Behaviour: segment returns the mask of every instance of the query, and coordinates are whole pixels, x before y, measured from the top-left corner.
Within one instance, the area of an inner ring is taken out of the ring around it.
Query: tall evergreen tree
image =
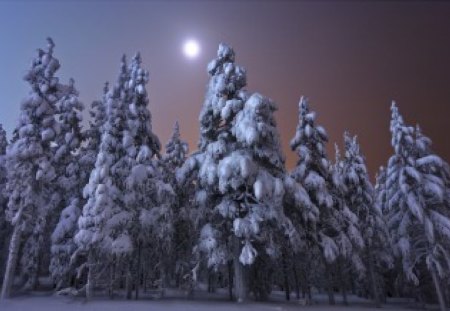
[[[420,281],[421,271],[425,269],[431,275],[441,310],[446,310],[445,303],[440,283],[442,278],[447,277],[450,267],[450,255],[448,251],[450,231],[448,188],[450,177],[449,165],[430,150],[431,141],[418,130],[405,124],[395,104],[393,102],[391,123],[392,143],[395,153],[389,160],[387,175],[387,211],[388,223],[397,255],[402,259],[403,271],[407,279],[418,285]]]
[[[361,233],[363,228],[358,217],[358,212],[349,207],[349,201],[345,198],[354,189],[349,189],[344,179],[345,173],[345,163],[341,158],[340,153],[336,144],[336,159],[334,165],[330,166],[333,181],[331,191],[333,195],[334,207],[333,212],[337,221],[336,228],[339,232],[335,239],[339,248],[339,257],[335,268],[343,296],[344,304],[348,304],[346,288],[349,280],[346,276],[350,273],[353,278],[363,278],[365,275],[365,267],[362,261],[361,257],[364,246],[364,241]]]
[[[53,207],[49,202],[52,202],[53,188],[56,175],[52,162],[53,154],[51,147],[51,143],[59,131],[59,127],[54,117],[56,102],[64,95],[64,91],[54,74],[60,67],[58,60],[53,57],[54,42],[49,38],[47,51],[38,50],[38,54],[24,78],[30,85],[31,91],[28,97],[21,105],[21,112],[14,142],[8,147],[7,154],[8,179],[7,190],[9,197],[7,212],[7,219],[11,222],[13,229],[10,245],[8,259],[2,291],[2,298],[9,298],[17,265],[20,246],[25,240],[25,245],[22,252],[22,274],[28,275],[27,286],[34,286],[37,280],[39,257],[41,251],[48,217]]]
[[[131,159],[131,169],[126,184],[127,197],[125,202],[133,214],[128,230],[131,234],[135,252],[136,262],[132,262],[136,283],[136,299],[138,295],[139,279],[143,265],[141,258],[143,248],[148,252],[153,251],[157,261],[157,265],[161,267],[161,278],[165,279],[168,272],[164,261],[170,254],[173,231],[173,212],[170,207],[175,198],[172,187],[164,181],[163,174],[160,163],[160,153],[161,145],[159,139],[152,131],[152,118],[148,105],[149,101],[146,86],[148,82],[148,72],[142,68],[139,52],[133,59],[129,69],[130,75],[128,86],[130,90],[130,99],[128,125],[129,132],[125,132],[124,137],[125,147]],[[131,297],[130,287],[127,296]]]
[[[192,250],[196,233],[193,225],[191,199],[194,189],[193,187],[187,187],[179,184],[176,178],[176,171],[181,168],[187,159],[188,151],[188,144],[181,137],[179,125],[177,120],[174,126],[172,135],[165,147],[165,153],[162,159],[163,173],[165,182],[170,184],[176,195],[172,208],[174,215],[173,223],[174,225],[172,255],[170,261],[176,277],[176,283],[180,285],[182,278],[189,271]]]
[[[253,264],[259,252],[277,253],[273,240],[273,228],[284,223],[284,215],[282,210],[284,161],[280,146],[275,120],[273,116],[276,106],[272,101],[257,93],[250,96],[242,89],[246,84],[245,71],[234,63],[235,53],[229,46],[221,44],[218,50],[217,58],[208,65],[208,71],[211,76],[205,101],[200,115],[201,133],[199,146],[200,152],[195,155],[199,187],[198,197],[205,215],[200,235],[198,250],[207,254],[208,265],[217,267],[232,260],[234,265],[235,296],[238,301],[245,301],[247,293],[245,266]]]
[[[92,297],[96,271],[100,268],[100,263],[109,264],[112,255],[118,255],[129,254],[132,250],[131,238],[126,230],[122,230],[130,220],[132,216],[125,208],[122,184],[128,173],[127,164],[124,160],[126,153],[123,146],[124,136],[123,132],[126,127],[128,109],[126,105],[128,98],[128,94],[126,86],[129,78],[125,57],[122,57],[120,73],[115,86],[106,96],[107,119],[103,127],[103,132],[94,168],[91,173],[88,185],[84,188],[84,197],[88,200],[83,208],[82,213],[78,221],[79,230],[75,237],[79,252],[83,252],[87,257],[87,264],[88,274],[86,286],[86,295],[88,299]]]
[[[392,266],[392,260],[390,251],[389,234],[380,209],[376,201],[374,190],[369,178],[364,158],[361,152],[356,137],[350,137],[348,133],[344,133],[345,152],[345,156],[342,162],[342,180],[345,186],[344,197],[347,205],[351,212],[357,217],[360,231],[361,230],[365,245],[364,263],[367,268],[369,273],[368,278],[370,282],[369,287],[373,298],[378,308],[381,303],[381,291],[379,283],[380,276],[382,266]]]
[[[51,251],[50,272],[56,284],[58,289],[67,284],[74,272],[70,264],[70,259],[76,248],[73,238],[76,232],[78,218],[81,212],[81,208],[83,204],[82,189],[84,187],[85,175],[83,168],[80,162],[81,152],[81,145],[84,139],[84,135],[81,130],[82,114],[84,106],[78,99],[78,93],[74,87],[73,79],[68,87],[67,94],[56,103],[60,131],[55,140],[56,149],[54,159],[57,175],[57,183],[61,198],[60,206],[64,207],[62,211],[55,211],[59,218],[51,237]]]
[[[315,124],[316,114],[310,110],[307,100],[302,96],[299,105],[299,122],[295,136],[291,141],[291,149],[297,152],[299,159],[296,166],[291,174],[292,178],[305,189],[309,197],[310,205],[305,223],[305,238],[308,251],[314,253],[321,253],[326,272],[330,304],[334,304],[333,287],[333,265],[339,256],[350,257],[354,263],[359,266],[357,253],[351,251],[355,245],[360,249],[362,239],[358,236],[358,231],[352,224],[352,214],[345,205],[342,196],[342,191],[339,176],[338,167],[331,166],[326,154],[325,145],[328,139],[325,129]]]

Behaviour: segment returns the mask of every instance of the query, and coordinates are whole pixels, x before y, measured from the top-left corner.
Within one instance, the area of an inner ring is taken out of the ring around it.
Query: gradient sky
[[[287,146],[294,133],[297,122],[299,97],[305,94],[310,100],[311,108],[318,113],[318,122],[326,128],[330,136],[329,155],[333,159],[333,142],[341,143],[344,129],[358,135],[372,176],[380,164],[385,164],[391,153],[389,128],[390,102],[395,99],[407,123],[419,123],[425,134],[433,138],[435,151],[448,161],[450,157],[450,2],[408,2],[276,1],[104,1],[2,1],[0,5],[0,121],[10,133],[16,124],[21,100],[26,96],[29,86],[21,79],[37,49],[46,46],[45,38],[50,35],[56,43],[55,55],[63,65],[57,75],[64,81],[74,78],[82,100],[88,108],[92,100],[100,98],[104,81],[115,81],[121,55],[125,53],[131,56],[137,51],[141,52],[144,65],[150,72],[149,92],[154,131],[164,144],[170,136],[174,121],[179,120],[183,137],[189,142],[191,150],[195,150],[198,139],[198,118],[208,78],[205,65],[214,58],[219,42],[226,42],[235,48],[238,63],[247,69],[249,90],[259,92],[273,99],[280,107],[276,115],[289,168],[294,165],[296,157]],[[200,57],[194,60],[186,59],[182,53],[182,43],[189,38],[198,39],[202,49]]]

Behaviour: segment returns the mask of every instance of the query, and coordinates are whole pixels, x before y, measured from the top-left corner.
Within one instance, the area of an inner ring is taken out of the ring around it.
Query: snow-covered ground
[[[216,311],[235,311],[239,310],[262,311],[275,311],[308,310],[327,311],[352,310],[357,311],[362,310],[366,311],[375,310],[380,310],[373,307],[370,302],[356,297],[349,297],[351,302],[349,306],[343,306],[340,302],[340,297],[336,296],[338,304],[334,306],[328,306],[326,302],[326,297],[319,295],[315,300],[315,304],[310,306],[301,306],[295,300],[290,302],[280,301],[275,295],[274,301],[262,303],[254,302],[239,304],[227,301],[222,295],[214,295],[199,297],[193,300],[171,297],[155,300],[149,299],[133,300],[129,301],[119,298],[112,300],[105,298],[97,298],[87,303],[81,298],[72,298],[57,296],[53,296],[46,294],[36,294],[25,296],[19,296],[9,300],[0,302],[0,310],[5,311],[117,311],[207,311],[211,310]],[[412,306],[403,301],[398,301],[384,305],[382,310],[405,310]]]

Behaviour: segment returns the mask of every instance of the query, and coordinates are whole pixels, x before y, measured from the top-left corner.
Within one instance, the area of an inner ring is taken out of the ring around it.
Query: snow
[[[126,300],[119,298],[114,299],[113,301],[106,298],[96,298],[91,301],[86,303],[84,300],[79,298],[75,299],[62,296],[48,296],[37,293],[31,296],[24,296],[5,301],[0,301],[0,309],[7,311],[21,311],[25,310],[42,311],[102,311],[106,310],[111,311],[121,311],[125,310],[142,311],[234,311],[287,311],[306,310],[329,311],[373,311],[381,309],[373,307],[371,302],[355,296],[349,295],[350,306],[345,306],[341,304],[340,297],[336,297],[337,305],[331,307],[325,303],[326,296],[322,294],[314,296],[314,304],[309,306],[303,306],[292,295],[290,303],[283,301],[285,293],[279,292],[272,293],[271,301],[266,303],[256,302],[248,302],[239,304],[232,302],[226,300],[226,294],[223,290],[215,294],[209,294],[197,292],[194,295],[194,300],[190,299],[182,298],[183,293],[175,291],[167,291],[165,297],[161,299],[153,299],[146,297],[139,300]],[[383,305],[383,310],[391,311],[400,310],[408,310],[414,301],[406,299],[391,299],[387,305]]]

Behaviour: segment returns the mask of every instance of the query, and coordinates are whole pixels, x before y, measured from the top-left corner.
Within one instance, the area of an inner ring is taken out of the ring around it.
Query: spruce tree
[[[424,136],[419,129],[415,129],[406,125],[393,102],[391,123],[392,143],[394,154],[389,161],[387,173],[387,210],[388,224],[392,237],[396,253],[402,260],[403,271],[408,280],[418,285],[424,269],[431,275],[441,310],[446,310],[445,303],[441,287],[441,280],[447,276],[450,268],[450,255],[448,251],[450,226],[449,214],[448,189],[450,177],[449,165],[431,151],[431,140]]]
[[[204,104],[200,116],[200,152],[194,155],[196,164],[188,161],[187,165],[198,169],[198,177],[199,189],[197,195],[204,217],[197,250],[207,255],[207,259],[209,267],[218,267],[232,260],[234,267],[235,296],[238,301],[245,301],[247,293],[246,266],[253,264],[259,253],[267,252],[272,255],[276,253],[276,247],[273,243],[274,229],[283,224],[285,219],[282,208],[282,200],[284,193],[283,177],[284,169],[284,158],[280,150],[279,138],[273,113],[277,109],[274,102],[257,93],[250,96],[244,89],[246,82],[245,71],[234,63],[235,55],[233,49],[221,43],[218,50],[217,58],[208,65],[208,71],[211,76]]]
[[[346,219],[339,180],[333,172],[334,169],[327,158],[325,146],[328,140],[327,133],[323,127],[316,125],[316,113],[310,110],[307,100],[302,96],[299,105],[299,123],[297,127],[295,136],[290,143],[291,149],[298,154],[299,159],[295,168],[291,173],[291,177],[305,189],[309,197],[310,206],[305,219],[305,238],[307,251],[313,254],[321,254],[322,262],[324,266],[328,285],[329,302],[334,305],[333,286],[333,276],[334,264],[339,255],[351,256],[352,252],[346,252],[354,243],[359,244],[357,234],[349,236],[348,232],[354,229]]]
[[[364,256],[364,261],[369,273],[368,278],[370,282],[369,286],[372,297],[377,307],[380,307],[381,301],[381,291],[378,281],[382,266],[392,266],[392,262],[388,231],[378,204],[375,197],[375,192],[369,178],[364,158],[361,152],[356,137],[351,138],[347,132],[344,134],[345,156],[342,162],[342,180],[345,186],[344,197],[347,205],[350,210],[358,219],[358,227],[362,233],[365,245]]]
[[[82,114],[84,107],[82,103],[78,100],[78,93],[74,87],[72,79],[67,91],[67,94],[56,103],[60,131],[55,140],[56,149],[54,159],[57,175],[57,189],[60,193],[60,201],[59,205],[63,207],[62,211],[55,211],[59,218],[51,237],[51,251],[50,272],[58,290],[63,286],[67,286],[74,273],[74,269],[70,264],[70,260],[76,248],[76,245],[73,239],[77,229],[77,223],[83,203],[82,192],[82,188],[84,187],[85,173],[80,162],[81,152],[81,146],[84,139],[84,135],[81,130]]]
[[[27,276],[27,288],[36,285],[39,262],[48,216],[52,209],[54,183],[56,175],[53,165],[53,154],[51,143],[60,129],[54,117],[56,103],[64,93],[64,89],[59,83],[55,73],[60,67],[59,61],[53,57],[54,42],[49,38],[47,51],[39,50],[24,78],[30,84],[31,90],[27,99],[22,103],[19,122],[16,128],[14,140],[8,147],[7,154],[8,181],[6,187],[9,197],[6,215],[13,228],[2,291],[2,298],[9,298],[19,257],[20,246],[25,242],[22,254],[22,274]]]
[[[128,84],[130,100],[127,125],[129,130],[124,132],[124,147],[128,154],[131,164],[130,173],[126,180],[126,193],[125,202],[133,216],[128,228],[131,235],[135,252],[131,264],[133,268],[137,299],[139,284],[138,280],[144,266],[149,266],[148,262],[142,263],[142,250],[152,253],[156,260],[156,265],[161,267],[160,271],[161,279],[167,280],[168,270],[165,259],[171,254],[173,230],[173,212],[170,207],[175,199],[175,195],[170,184],[165,182],[160,162],[160,153],[161,145],[157,136],[153,133],[151,112],[148,108],[149,101],[146,86],[148,82],[148,72],[143,69],[139,52],[132,60],[129,70],[130,77]],[[130,286],[127,298],[131,298]],[[163,287],[168,282],[163,282]]]
[[[162,163],[164,179],[166,183],[170,184],[176,195],[174,202],[171,207],[174,215],[173,223],[174,229],[172,246],[171,267],[175,273],[177,286],[181,284],[182,278],[189,269],[193,245],[196,234],[192,219],[192,208],[190,205],[193,194],[194,188],[180,185],[176,178],[176,171],[181,168],[187,159],[188,151],[188,144],[181,137],[178,121],[174,125],[172,136],[165,146],[165,153],[162,159]]]
[[[125,209],[124,194],[122,186],[129,171],[127,164],[124,160],[125,152],[123,145],[123,133],[126,126],[128,110],[126,106],[128,95],[126,85],[129,78],[125,57],[123,56],[119,76],[115,86],[106,94],[106,112],[107,118],[104,125],[99,149],[94,168],[90,175],[89,182],[84,189],[84,196],[87,201],[83,208],[78,222],[79,230],[74,238],[78,248],[78,253],[83,252],[87,258],[87,262],[85,266],[88,270],[88,274],[86,286],[86,295],[88,299],[92,297],[96,272],[101,265],[109,264],[114,254],[118,256],[131,253],[132,249],[131,239],[127,230],[122,230],[130,221],[132,214]]]

